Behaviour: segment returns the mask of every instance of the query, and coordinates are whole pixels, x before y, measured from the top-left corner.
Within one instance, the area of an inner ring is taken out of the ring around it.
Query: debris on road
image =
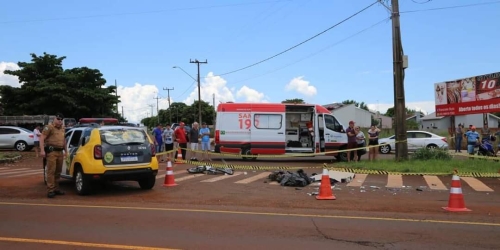
[[[268,176],[268,179],[279,182],[281,186],[303,187],[307,186],[313,182],[314,182],[314,179],[310,177],[301,169],[300,169],[295,173],[288,171],[279,170],[272,173]]]
[[[335,171],[331,170],[330,169],[329,174],[330,179],[333,179],[337,181],[335,182],[347,183],[351,182],[356,174],[349,172]],[[320,181],[322,177],[322,175],[314,175],[313,177],[315,181]]]

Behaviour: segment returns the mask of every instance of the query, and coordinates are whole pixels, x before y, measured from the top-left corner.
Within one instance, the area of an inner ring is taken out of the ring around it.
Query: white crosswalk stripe
[[[413,176],[391,175],[384,176],[380,175],[361,174],[357,174],[351,183],[344,184],[350,188],[364,188],[364,186],[374,186],[390,188],[410,188],[413,184],[415,188],[423,186],[433,191],[448,191],[450,187],[451,177],[431,176],[426,175],[422,176]],[[182,168],[175,168],[174,175],[175,182],[192,183],[218,183],[248,185],[252,184],[260,180],[268,183],[273,186],[279,186],[279,182],[271,181],[267,178],[271,172],[253,171],[249,172],[245,171],[235,171],[233,175],[227,175],[191,174]],[[500,179],[496,179],[490,178],[489,181],[483,182],[481,178],[467,177],[461,177],[462,183],[462,188],[466,188],[478,192],[494,192],[493,188],[500,185]],[[34,168],[7,166],[2,166],[0,169],[0,179],[5,178],[25,178],[36,175],[43,175],[43,168]],[[165,178],[166,170],[160,169],[156,178],[161,180]],[[499,182],[498,184],[490,184],[495,181]],[[405,184],[408,181],[412,183]],[[491,187],[487,185],[496,185]]]

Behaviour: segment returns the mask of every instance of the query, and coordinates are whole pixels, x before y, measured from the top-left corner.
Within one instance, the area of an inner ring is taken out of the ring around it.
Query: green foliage
[[[77,119],[85,117],[112,117],[117,118],[121,121],[125,121],[116,110],[116,105],[120,99],[115,94],[116,86],[105,86],[106,82],[100,70],[83,67],[68,69],[63,69],[62,62],[67,57],[59,57],[45,53],[41,56],[31,53],[31,62],[18,62],[20,69],[15,71],[7,70],[5,74],[17,76],[22,84],[20,88],[16,88],[8,86],[0,86],[1,104],[3,108],[3,115],[34,115],[45,114],[52,115],[58,112],[63,113],[67,118],[72,117]]]
[[[290,103],[299,104],[303,104],[306,102],[303,99],[299,98],[295,98],[291,99],[287,99],[281,102],[284,103]]]
[[[431,148],[424,147],[418,149],[411,155],[411,159],[416,160],[450,160],[452,157],[447,150],[442,149],[438,148],[431,149]]]
[[[189,106],[184,103],[178,102],[171,103],[171,106],[167,109],[159,110],[159,116],[161,124],[180,122],[181,121],[187,124],[191,124],[195,121],[198,121],[198,101],[194,101],[194,103]],[[207,102],[201,101],[202,117],[202,121],[208,124],[214,124],[215,120],[215,111],[213,107]],[[158,122],[158,116],[143,118],[140,122],[149,127],[154,127]]]
[[[407,120],[406,122],[407,130],[415,130],[419,129],[419,124],[414,120]]]
[[[364,102],[359,103],[359,102],[352,100],[345,100],[341,103],[344,104],[348,105],[351,104],[355,104],[355,106],[362,109],[370,111],[369,110],[369,109],[366,103]]]
[[[394,117],[395,113],[393,112],[395,112],[394,107],[392,107],[388,109],[384,115],[390,117]],[[406,109],[406,114],[415,114],[416,110],[412,109],[409,109],[407,106]]]

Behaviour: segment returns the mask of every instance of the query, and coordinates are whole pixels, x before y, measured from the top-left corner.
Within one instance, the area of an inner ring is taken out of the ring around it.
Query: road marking
[[[23,173],[33,171],[35,171],[31,169],[25,169],[27,170],[22,170],[6,171],[0,172],[0,176],[12,174]],[[36,171],[40,171],[38,170],[36,170]]]
[[[423,177],[425,180],[430,189],[435,190],[449,190],[437,176],[433,176],[425,175]]]
[[[470,187],[476,191],[485,192],[491,192],[495,191],[484,184],[484,183],[473,177],[461,177],[461,179],[465,181]]]
[[[118,245],[112,244],[91,243],[83,242],[64,241],[54,240],[34,239],[24,238],[2,237],[0,237],[0,241],[14,242],[31,243],[45,244],[60,245],[72,246],[91,247],[97,248],[120,249],[129,249],[160,250],[175,250],[170,248],[158,248],[139,246]]]
[[[258,174],[252,177],[247,178],[236,182],[234,183],[241,184],[247,184],[263,178],[266,177],[268,177],[271,172],[265,172]]]
[[[269,182],[270,185],[280,185],[280,182],[274,181]]]
[[[233,175],[224,175],[208,179],[201,181],[202,182],[215,182],[221,180],[222,180],[236,176],[240,175],[243,173],[241,172],[234,172]]]
[[[177,170],[179,171],[175,171],[173,172],[174,176],[178,175],[179,174],[183,174],[188,172],[185,170]],[[165,178],[166,174],[166,171],[162,173],[157,175],[156,178],[156,179]]]
[[[111,209],[124,210],[133,210],[156,211],[182,212],[228,214],[256,215],[267,216],[299,217],[316,218],[344,219],[386,221],[409,222],[431,223],[442,224],[453,224],[466,225],[491,226],[500,227],[500,223],[477,222],[437,220],[417,219],[392,218],[388,217],[375,217],[332,215],[302,214],[295,214],[263,212],[236,211],[226,210],[217,210],[195,209],[176,208],[146,207],[137,207],[115,206],[81,205],[58,204],[28,203],[0,202],[0,205],[37,206],[48,207],[57,207],[86,208]]]
[[[26,176],[30,175],[43,174],[43,170],[39,169],[41,170],[21,171],[23,172],[12,173],[12,175],[2,176],[0,178],[10,178],[17,177]]]
[[[1,167],[0,170],[5,169],[10,169],[7,167]]]
[[[358,187],[362,186],[366,179],[368,175],[369,174],[357,174],[356,173],[355,178],[353,178],[351,182],[346,185],[349,187]]]
[[[179,182],[186,180],[192,179],[200,176],[204,176],[206,174],[190,174],[190,175],[179,178],[174,179],[176,180],[174,181]]]
[[[402,188],[403,184],[403,182],[402,175],[388,175],[387,178],[387,183],[386,187],[391,188]]]

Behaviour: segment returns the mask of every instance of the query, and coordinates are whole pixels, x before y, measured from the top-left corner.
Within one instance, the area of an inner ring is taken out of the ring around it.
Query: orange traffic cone
[[[165,187],[169,187],[176,186],[175,180],[173,172],[172,164],[170,158],[168,158],[168,160],[167,165],[165,178],[163,186]]]
[[[317,200],[335,200],[336,198],[333,194],[333,193],[330,181],[329,173],[328,169],[324,169],[323,172],[320,186],[319,191],[319,195],[317,196],[316,197]]]
[[[178,148],[177,155],[175,162],[175,163],[179,165],[184,163],[181,161],[183,160],[182,157],[182,153],[181,148]]]
[[[448,206],[449,207],[443,207],[443,209],[452,212],[459,212],[470,211],[472,210],[466,208],[464,198],[462,192],[460,179],[458,175],[453,175],[452,180],[450,191]]]

